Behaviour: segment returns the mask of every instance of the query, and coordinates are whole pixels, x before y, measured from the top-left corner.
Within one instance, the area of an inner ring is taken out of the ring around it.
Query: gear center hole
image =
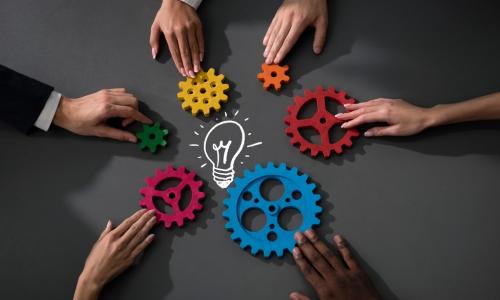
[[[277,77],[277,72],[276,71],[272,71],[271,73],[271,77]]]
[[[270,178],[263,181],[260,186],[260,193],[263,198],[269,201],[275,201],[280,200],[284,193],[284,188],[283,183],[279,180],[275,178]]]
[[[150,133],[152,134],[149,134],[149,139],[153,140],[154,138],[155,140],[156,136],[154,133]]]
[[[245,229],[249,231],[254,232],[261,230],[266,224],[266,216],[261,209],[257,208],[250,208],[244,212],[241,223]]]
[[[204,94],[205,92],[206,94],[206,89],[205,88],[201,88],[200,91],[200,93]]]

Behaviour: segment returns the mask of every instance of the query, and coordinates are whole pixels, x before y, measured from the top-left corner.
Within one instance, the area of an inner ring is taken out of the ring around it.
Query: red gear
[[[344,91],[336,92],[333,87],[329,87],[326,91],[319,85],[314,92],[306,89],[303,97],[298,96],[294,98],[295,104],[288,107],[289,115],[285,117],[285,123],[289,125],[286,129],[286,133],[290,136],[292,145],[298,144],[301,152],[305,152],[309,149],[311,157],[316,157],[320,151],[326,159],[329,157],[332,150],[339,154],[343,151],[342,146],[348,147],[352,146],[352,138],[359,136],[359,132],[355,129],[347,129],[343,137],[333,143],[330,142],[329,132],[333,126],[340,126],[343,121],[337,118],[328,111],[326,107],[326,99],[338,102],[340,105],[356,103],[355,99],[348,97]],[[312,127],[320,134],[321,144],[316,144],[312,143],[300,134],[299,129],[305,127]],[[304,105],[311,101],[316,101],[317,109],[313,117],[305,119],[299,119],[298,115]]]
[[[165,171],[158,169],[156,171],[155,177],[151,178],[147,176],[146,180],[147,186],[140,189],[140,193],[145,197],[140,202],[141,207],[156,211],[156,215],[158,222],[164,222],[165,228],[171,228],[173,221],[181,228],[184,224],[184,219],[188,219],[192,221],[195,218],[194,211],[203,209],[200,201],[205,197],[205,193],[200,190],[204,183],[200,180],[195,180],[196,173],[187,171],[183,165],[176,170],[173,166],[169,165]],[[191,191],[191,199],[189,204],[184,210],[180,210],[179,206],[179,202],[181,198],[181,191],[187,186]],[[159,197],[164,200],[166,204],[173,208],[173,214],[166,214],[157,209],[153,201],[153,197]],[[165,190],[155,190],[156,186],[161,182],[170,179],[177,179],[181,181],[177,186],[169,188]]]

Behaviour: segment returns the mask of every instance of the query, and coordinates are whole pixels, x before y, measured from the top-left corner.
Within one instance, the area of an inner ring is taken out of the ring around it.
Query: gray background
[[[204,68],[214,67],[231,82],[230,102],[224,109],[230,114],[239,108],[238,118],[251,117],[244,127],[265,144],[251,149],[243,167],[274,161],[284,161],[309,173],[318,184],[324,200],[321,233],[329,240],[335,232],[345,234],[386,299],[498,299],[500,280],[500,224],[499,211],[500,123],[491,122],[448,126],[408,138],[359,139],[345,155],[327,160],[311,159],[289,145],[282,120],[293,95],[300,95],[305,88],[334,85],[361,101],[379,97],[402,98],[422,106],[453,102],[500,90],[500,44],[498,33],[500,18],[495,1],[360,1],[330,1],[328,41],[323,55],[312,54],[312,32],[306,33],[286,61],[291,67],[292,81],[279,96],[264,91],[255,78],[263,59],[261,41],[280,1],[206,1],[199,10],[207,43]],[[178,75],[164,47],[158,63],[150,58],[149,29],[159,5],[158,1],[1,0],[0,7],[0,63],[52,85],[67,96],[81,96],[103,88],[126,87],[145,103],[147,113],[171,130],[168,148],[155,155],[139,151],[136,145],[76,136],[55,128],[25,136],[4,124],[0,125],[0,187],[2,202],[0,222],[0,299],[69,299],[88,251],[109,218],[117,223],[137,209],[144,178],[168,164],[184,165],[198,172],[208,185],[204,209],[197,220],[181,230],[156,229],[157,238],[138,264],[110,284],[103,293],[102,299],[285,299],[293,289],[313,294],[294,265],[291,255],[267,260],[249,255],[230,239],[221,216],[224,193],[211,181],[209,168],[199,169],[202,162],[188,144],[200,141],[192,132],[201,124],[215,124],[182,111],[176,99]]]

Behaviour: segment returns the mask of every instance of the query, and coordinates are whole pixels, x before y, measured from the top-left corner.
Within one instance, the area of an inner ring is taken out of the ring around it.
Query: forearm
[[[73,300],[97,300],[99,296],[101,289],[98,285],[94,283],[88,278],[83,274],[79,277]]]
[[[429,116],[428,127],[432,127],[449,124],[464,122],[484,120],[491,120],[500,119],[500,92],[457,103],[451,104],[439,104],[429,109],[430,113]]]

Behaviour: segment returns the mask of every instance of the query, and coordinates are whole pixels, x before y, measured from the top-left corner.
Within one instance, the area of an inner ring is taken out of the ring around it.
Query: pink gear
[[[174,221],[181,228],[184,224],[184,220],[188,219],[192,221],[195,217],[194,212],[201,210],[203,206],[200,202],[205,196],[205,193],[199,190],[203,185],[203,181],[195,179],[197,173],[187,171],[185,167],[181,166],[176,170],[173,166],[169,165],[165,171],[158,169],[156,171],[155,177],[151,178],[147,176],[146,180],[147,186],[141,188],[140,192],[144,197],[140,202],[140,206],[150,210],[155,209],[158,222],[163,222],[167,229],[171,227]],[[191,191],[191,200],[189,204],[184,210],[180,210],[179,206],[179,202],[181,198],[181,191],[187,186]],[[153,201],[153,197],[161,197],[172,209],[174,214],[167,214],[157,209]],[[156,186],[161,182],[170,179],[176,179],[181,181],[177,186],[169,188],[165,190],[156,190]]]
[[[344,91],[337,92],[332,86],[325,90],[319,85],[315,91],[305,90],[304,97],[297,96],[294,100],[295,104],[288,107],[289,114],[285,118],[285,122],[288,126],[285,133],[290,136],[292,145],[299,144],[299,150],[304,153],[309,149],[311,157],[316,157],[320,152],[327,159],[333,150],[337,154],[343,153],[343,147],[352,147],[352,139],[359,136],[359,131],[353,128],[346,130],[343,136],[339,140],[332,143],[330,142],[329,133],[332,127],[341,125],[343,121],[337,118],[326,109],[326,101],[334,101],[342,105],[356,103],[355,99],[348,97]],[[309,127],[313,128],[320,134],[321,140],[320,144],[316,144],[312,143],[301,135],[299,128]],[[298,115],[305,104],[314,101],[317,103],[317,110],[313,117],[305,119],[299,119]]]

